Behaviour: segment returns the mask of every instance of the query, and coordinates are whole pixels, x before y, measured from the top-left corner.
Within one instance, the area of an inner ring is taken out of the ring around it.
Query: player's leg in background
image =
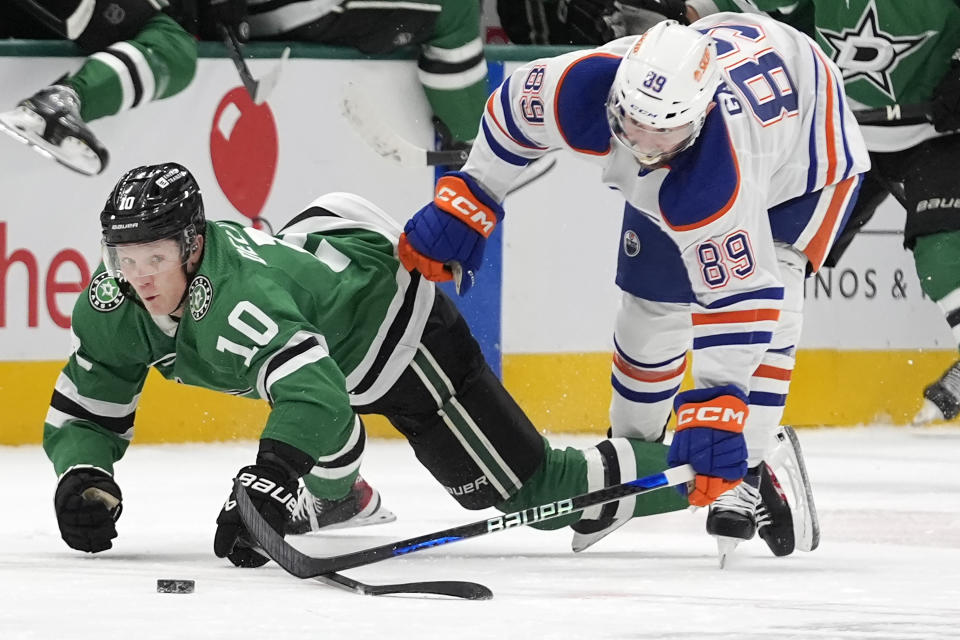
[[[455,500],[469,510],[493,506],[507,512],[577,495],[604,486],[604,479],[613,476],[604,469],[619,467],[625,480],[662,471],[666,465],[666,446],[617,438],[590,449],[552,449],[489,368],[466,323],[451,301],[439,291],[415,358],[388,393],[370,405],[356,408],[360,411],[386,415],[408,441],[418,459]],[[636,514],[656,513],[684,508],[687,504],[677,492],[659,491],[639,499]],[[543,528],[558,528],[577,521],[579,513],[542,523]]]
[[[130,37],[109,43],[86,59],[82,67],[64,81],[76,90],[81,100],[81,116],[88,122],[104,116],[111,115],[177,94],[188,86],[195,74],[197,58],[197,44],[195,39],[170,17],[161,13],[156,13]]]
[[[487,69],[480,30],[480,11],[478,2],[458,0],[438,0],[441,9],[431,34],[422,46],[418,64],[418,75],[434,114],[440,148],[460,148],[473,141],[477,133],[488,93],[487,80]]]
[[[706,523],[707,533],[730,540],[720,545],[721,556],[730,551],[738,540],[750,540],[758,531],[774,554],[780,556],[792,553],[795,546],[794,529],[789,505],[779,488],[777,477],[766,461],[773,455],[776,447],[781,446],[777,433],[780,427],[795,363],[795,354],[802,330],[804,283],[808,259],[788,243],[776,242],[775,248],[784,290],[783,304],[770,344],[750,380],[749,413],[744,429],[748,452],[748,472],[741,484],[720,496],[710,508]]]
[[[277,38],[351,47],[372,55],[386,54],[404,46],[419,46],[418,75],[435,117],[435,123],[442,148],[464,148],[476,135],[488,93],[487,69],[480,32],[480,4],[473,0],[385,0],[375,3],[346,0],[333,12],[323,3],[321,7],[299,6],[296,20],[281,14],[286,7],[265,3],[251,6],[249,20],[252,35],[254,39]]]
[[[19,140],[33,146],[74,170],[90,175],[101,173],[108,163],[109,153],[86,124],[92,120],[178,93],[192,80],[196,68],[197,48],[195,40],[170,18],[158,12],[148,0],[123,0],[108,6],[100,2],[86,27],[76,41],[84,52],[94,52],[74,75],[67,75],[18,104],[15,110],[0,114],[0,128]]]
[[[912,250],[918,277],[924,293],[938,304],[953,334],[955,342],[960,343],[960,189],[954,172],[949,169],[960,159],[960,134],[927,140],[918,146],[904,178],[904,191],[907,213],[904,244]],[[937,420],[953,420],[960,412],[960,360],[945,371],[943,375],[923,390],[923,405],[914,420],[917,424]]]

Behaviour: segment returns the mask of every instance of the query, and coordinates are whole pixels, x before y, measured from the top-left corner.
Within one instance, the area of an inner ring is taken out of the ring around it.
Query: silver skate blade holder
[[[451,261],[445,265],[451,272],[456,292],[459,296],[461,293],[461,284],[463,276],[463,272],[461,264],[456,261]]]
[[[291,48],[285,47],[277,64],[266,74],[258,80],[254,78],[247,65],[242,52],[238,36],[234,28],[226,25],[218,25],[229,55],[237,70],[243,84],[254,103],[258,105],[265,103],[277,85],[283,64],[289,56]]]

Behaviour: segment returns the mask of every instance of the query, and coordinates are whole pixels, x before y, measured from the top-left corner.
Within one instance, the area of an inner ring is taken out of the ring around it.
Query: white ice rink
[[[482,582],[496,593],[492,601],[474,602],[401,596],[364,597],[288,576],[273,563],[256,570],[235,569],[212,555],[214,521],[236,470],[253,460],[256,444],[132,446],[116,471],[124,496],[124,511],[113,550],[92,556],[70,550],[60,539],[52,507],[55,477],[40,447],[0,447],[0,639],[145,640],[156,638],[290,640],[525,638],[637,638],[765,640],[800,638],[892,640],[960,638],[960,428],[911,429],[875,428],[800,430],[824,531],[820,550],[774,559],[759,539],[743,544],[725,571],[718,570],[714,542],[703,532],[704,510],[638,519],[579,556],[569,552],[570,531],[510,530],[346,572],[370,583],[434,579],[461,579]],[[433,482],[401,441],[370,441],[363,472],[399,517],[397,523],[300,539],[296,545],[312,555],[325,555],[384,543],[480,519],[484,514],[462,510]],[[157,578],[195,579],[195,594],[160,594],[155,591]],[[585,446],[596,440],[563,438],[562,443]]]

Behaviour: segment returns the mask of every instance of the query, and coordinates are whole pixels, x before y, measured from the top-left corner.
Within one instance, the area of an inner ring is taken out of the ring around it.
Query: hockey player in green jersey
[[[960,344],[960,184],[955,175],[960,156],[960,62],[955,53],[960,47],[960,5],[954,0],[759,0],[687,0],[687,12],[690,19],[718,11],[764,10],[813,36],[843,72],[845,90],[854,110],[873,109],[893,105],[928,105],[928,122],[904,124],[896,122],[861,126],[873,164],[861,187],[858,202],[843,234],[839,236],[825,264],[834,267],[851,241],[888,195],[893,195],[906,211],[904,246],[912,251],[921,287],[940,307],[956,341]],[[915,423],[955,418],[960,412],[960,360],[923,390],[924,403],[914,419]]]
[[[158,9],[167,5],[166,0],[18,0],[0,11],[0,34],[19,36],[27,26],[19,26],[28,17],[49,28],[51,32],[74,41],[85,54],[90,54],[76,72],[67,75],[18,103],[14,109],[0,114],[0,130],[78,172],[87,175],[100,174],[108,164],[109,153],[86,123],[174,95],[188,86],[196,70],[197,48],[196,40],[171,18]]]
[[[73,351],[55,386],[44,429],[44,448],[59,478],[54,503],[62,538],[73,548],[94,553],[111,547],[123,499],[114,468],[133,437],[135,409],[149,368],[177,382],[268,401],[271,407],[254,461],[237,473],[260,514],[278,531],[300,534],[334,524],[347,525],[393,519],[381,506],[378,493],[358,478],[366,437],[360,414],[383,414],[407,438],[418,459],[464,508],[513,511],[664,470],[666,446],[616,437],[585,450],[551,448],[491,372],[459,311],[433,283],[401,266],[395,252],[400,228],[372,203],[348,193],[322,195],[275,236],[229,221],[206,221],[199,187],[185,167],[171,163],[133,169],[120,178],[101,213],[104,262],[74,307]],[[245,544],[245,533],[231,495],[217,519],[214,552],[239,566],[259,566],[267,560]],[[675,491],[659,491],[636,500],[635,516],[685,508],[688,502]],[[580,513],[541,524],[552,529],[578,521]],[[593,507],[584,514],[597,519],[602,507]]]

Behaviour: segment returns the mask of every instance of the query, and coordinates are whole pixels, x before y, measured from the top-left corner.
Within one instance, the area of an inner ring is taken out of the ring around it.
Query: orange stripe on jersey
[[[818,271],[823,262],[834,235],[834,229],[838,217],[846,207],[850,191],[859,178],[858,174],[834,186],[834,191],[825,216],[818,230],[803,251],[810,261],[813,271]]]
[[[710,224],[724,215],[734,204],[738,197],[741,184],[741,174],[739,168],[736,151],[729,137],[729,130],[727,130],[727,137],[734,169],[736,176],[736,184],[728,201],[715,213],[704,219],[694,223],[683,225],[674,225],[669,222],[668,217],[664,215],[662,209],[660,212],[660,217],[669,228],[675,231],[684,231],[696,229]]]
[[[503,135],[507,137],[512,142],[522,147],[530,149],[543,149],[543,147],[533,147],[523,143],[511,136],[497,118],[494,109],[494,98],[499,95],[501,90],[499,89],[489,96],[486,105],[486,109],[491,119]]]
[[[780,311],[775,309],[757,309],[750,310],[714,313],[691,313],[693,326],[714,324],[743,323],[762,321],[777,321],[779,318]]]
[[[788,381],[791,379],[792,374],[792,370],[776,367],[769,365],[759,365],[753,374],[754,377],[758,377]]]
[[[463,179],[455,176],[443,176],[437,181],[434,203],[438,208],[451,214],[485,237],[489,237],[497,223],[497,217],[491,209],[479,201],[474,195]]]
[[[825,128],[827,157],[828,163],[825,185],[833,184],[835,180],[837,167],[836,135],[834,119],[835,86],[834,77],[822,54],[817,46],[813,46],[814,53],[821,60],[825,80],[827,99]]]
[[[628,362],[618,353],[614,353],[613,358],[614,364],[619,371],[630,378],[636,380],[643,382],[659,382],[671,379],[679,376],[683,374],[686,368],[686,360],[681,361],[680,365],[674,369],[663,371],[650,371],[636,366]]]
[[[579,58],[571,64],[567,66],[560,78],[555,89],[554,96],[554,116],[558,130],[569,148],[575,151],[591,155],[604,156],[610,154],[610,148],[602,152],[579,148],[574,146],[570,141],[565,133],[561,128],[559,110],[559,101],[557,98],[560,94],[562,86],[569,71],[577,64],[587,59],[597,57],[602,57],[615,59],[619,59],[622,57],[613,54],[599,52]]]

